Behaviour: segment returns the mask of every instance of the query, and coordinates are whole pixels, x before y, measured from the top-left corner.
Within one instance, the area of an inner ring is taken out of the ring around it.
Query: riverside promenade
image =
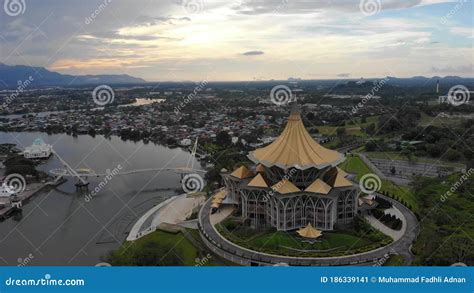
[[[406,207],[397,201],[394,200],[381,194],[376,195],[391,202],[395,208],[403,214],[405,223],[403,235],[386,246],[367,252],[357,254],[335,257],[320,257],[316,258],[308,257],[294,257],[269,254],[255,251],[242,247],[231,242],[218,233],[211,220],[211,202],[212,198],[208,199],[202,207],[199,214],[199,230],[203,241],[210,250],[222,257],[237,264],[249,266],[272,265],[284,263],[293,266],[326,266],[371,265],[382,259],[387,259],[388,255],[402,255],[409,264],[413,257],[410,251],[411,244],[414,242],[419,232],[419,226],[416,216]]]
[[[183,194],[171,197],[152,208],[136,221],[131,230],[126,240],[129,241],[133,241],[153,232],[162,224],[171,224],[176,225],[185,222],[188,217],[204,202],[205,198],[203,195],[196,195]]]

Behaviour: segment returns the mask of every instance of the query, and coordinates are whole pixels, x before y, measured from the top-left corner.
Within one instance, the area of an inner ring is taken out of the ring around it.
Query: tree
[[[365,150],[369,152],[375,151],[376,149],[376,144],[372,141],[368,141],[365,146]]]
[[[221,146],[226,146],[230,145],[232,140],[230,136],[227,132],[223,131],[220,131],[216,136],[216,143]]]
[[[312,112],[308,112],[306,115],[306,119],[310,120],[308,121],[313,121],[315,118],[315,114]]]
[[[390,169],[391,174],[394,175],[396,174],[396,170],[395,166],[392,166]]]
[[[458,151],[453,149],[449,149],[446,153],[446,157],[449,161],[453,161],[457,160],[461,157],[461,153]]]
[[[346,129],[343,127],[338,127],[336,130],[337,136],[341,136],[345,134],[346,133]]]
[[[368,125],[365,130],[367,134],[372,135],[375,133],[375,128],[376,128],[374,123],[372,123]]]

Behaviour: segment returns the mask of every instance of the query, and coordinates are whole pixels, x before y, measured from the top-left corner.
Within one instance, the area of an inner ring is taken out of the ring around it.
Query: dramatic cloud
[[[380,6],[373,11],[364,11],[359,0],[334,1],[278,0],[228,1],[216,0],[196,1],[197,6],[187,6],[188,1],[136,0],[114,0],[104,6],[104,0],[71,1],[44,0],[40,1],[26,1],[27,8],[25,14],[15,17],[7,16],[0,8],[0,63],[42,66],[65,73],[80,74],[124,73],[150,80],[222,80],[285,79],[292,75],[304,78],[342,78],[350,76],[364,77],[432,75],[435,71],[472,77],[472,1],[462,2],[451,0],[380,0]]]

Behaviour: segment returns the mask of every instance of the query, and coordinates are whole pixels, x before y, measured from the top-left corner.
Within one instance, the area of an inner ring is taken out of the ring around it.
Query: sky
[[[0,64],[41,66],[53,71],[70,74],[129,74],[149,81],[252,80],[286,79],[290,77],[306,79],[324,79],[385,77],[438,76],[456,75],[473,78],[473,0],[264,0],[252,1],[242,0],[28,0],[0,0],[4,2],[0,10]]]

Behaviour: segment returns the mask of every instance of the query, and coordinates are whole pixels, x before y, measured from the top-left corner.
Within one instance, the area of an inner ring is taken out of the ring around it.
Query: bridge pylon
[[[53,149],[52,148],[52,153],[57,157],[65,169],[68,174],[73,177],[77,179],[75,185],[77,189],[87,189],[89,184],[85,176],[82,176],[73,168]],[[62,177],[60,174],[57,179],[58,181],[60,177]],[[65,173],[63,176],[66,175]]]

